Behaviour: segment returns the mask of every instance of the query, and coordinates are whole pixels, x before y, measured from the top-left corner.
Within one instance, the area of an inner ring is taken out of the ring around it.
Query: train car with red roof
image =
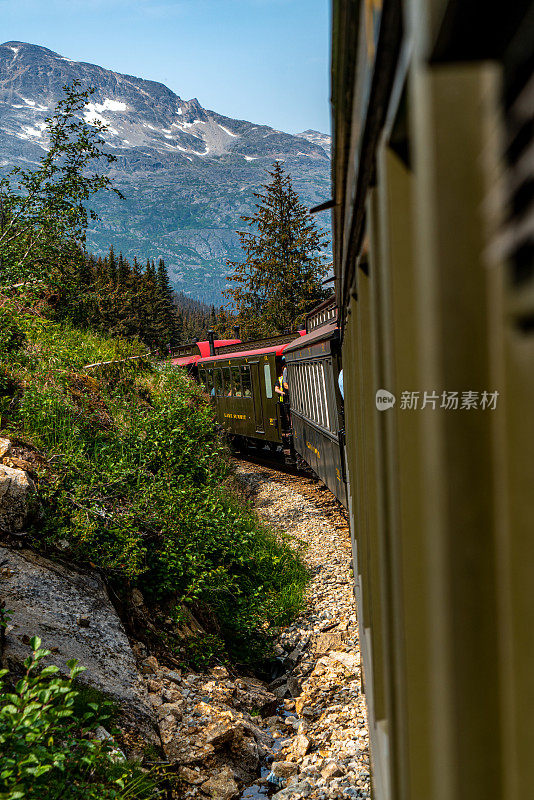
[[[283,353],[288,344],[300,336],[298,331],[283,335],[250,342],[235,342],[218,346],[214,340],[211,354],[198,360],[196,364],[199,378],[215,407],[220,425],[237,445],[254,444],[267,444],[273,449],[290,447],[290,430],[285,422],[280,397],[276,391],[277,380],[283,369]]]

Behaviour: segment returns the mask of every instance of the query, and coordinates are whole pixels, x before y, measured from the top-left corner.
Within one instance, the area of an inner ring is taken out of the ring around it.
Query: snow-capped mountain
[[[323,148],[330,157],[331,151],[332,140],[330,135],[311,129],[309,129],[296,135],[306,140]]]
[[[240,215],[251,210],[254,200],[252,194],[266,179],[266,171],[276,158],[283,160],[303,201],[312,205],[329,197],[330,162],[326,151],[331,138],[312,130],[294,137],[266,126],[230,118],[203,108],[197,99],[183,100],[163,84],[113,72],[96,65],[72,61],[43,47],[19,42],[0,44],[0,168],[5,172],[11,165],[36,163],[46,148],[45,119],[52,114],[64,86],[78,80],[84,88],[95,88],[84,117],[89,124],[97,119],[109,126],[105,136],[108,150],[118,156],[111,169],[112,177],[127,199],[123,202],[112,196],[104,196],[95,202],[103,221],[89,232],[88,243],[96,252],[106,251],[110,244],[130,257],[165,257],[175,286],[209,300],[217,300],[227,272],[225,258],[241,258],[235,229],[240,227]]]

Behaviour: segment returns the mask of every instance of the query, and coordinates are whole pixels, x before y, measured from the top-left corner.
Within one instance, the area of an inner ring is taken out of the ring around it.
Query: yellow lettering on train
[[[319,450],[308,442],[306,442],[306,444],[307,448],[311,451],[319,458],[321,457]]]

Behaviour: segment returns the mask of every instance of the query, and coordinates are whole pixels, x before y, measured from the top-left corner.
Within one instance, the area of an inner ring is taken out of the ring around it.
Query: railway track
[[[328,517],[338,530],[345,529],[349,532],[348,513],[326,486],[309,467],[285,464],[282,453],[266,453],[237,452],[232,455],[236,464],[241,464],[247,463],[261,468],[271,480],[298,491]]]

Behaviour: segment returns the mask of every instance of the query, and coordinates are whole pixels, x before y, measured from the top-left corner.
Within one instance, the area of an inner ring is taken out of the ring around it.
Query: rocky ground
[[[6,629],[1,656],[4,661],[20,662],[25,656],[30,634],[39,633],[52,651],[52,658],[61,666],[69,653],[88,665],[87,681],[119,700],[124,713],[120,746],[129,755],[160,763],[160,740],[166,760],[181,780],[173,795],[176,799],[223,800],[273,797],[282,800],[370,797],[368,739],[365,705],[361,691],[360,660],[352,587],[350,536],[343,514],[330,493],[316,481],[241,462],[237,466],[237,478],[261,516],[278,530],[284,530],[304,556],[312,574],[305,611],[293,624],[279,633],[270,683],[230,673],[224,666],[214,667],[208,675],[184,672],[159,663],[142,642],[130,642],[100,578],[48,560],[22,548],[21,530],[31,509],[34,487],[30,474],[33,468],[22,449],[0,438],[0,528],[12,545],[0,548],[0,573],[3,597],[15,616]],[[142,594],[135,589],[131,598],[141,618],[144,606]]]
[[[159,720],[160,732],[166,757],[174,766],[178,765],[183,787],[177,797],[222,800],[270,797],[282,800],[370,797],[368,738],[365,704],[361,691],[359,647],[352,592],[350,537],[343,515],[329,493],[311,480],[285,475],[271,469],[240,463],[237,475],[262,517],[293,537],[296,547],[305,547],[305,559],[312,572],[305,613],[281,633],[276,648],[278,674],[269,686],[253,678],[234,677],[223,667],[215,667],[209,675],[185,674],[160,666],[154,658],[137,653],[148,682],[149,696]]]

